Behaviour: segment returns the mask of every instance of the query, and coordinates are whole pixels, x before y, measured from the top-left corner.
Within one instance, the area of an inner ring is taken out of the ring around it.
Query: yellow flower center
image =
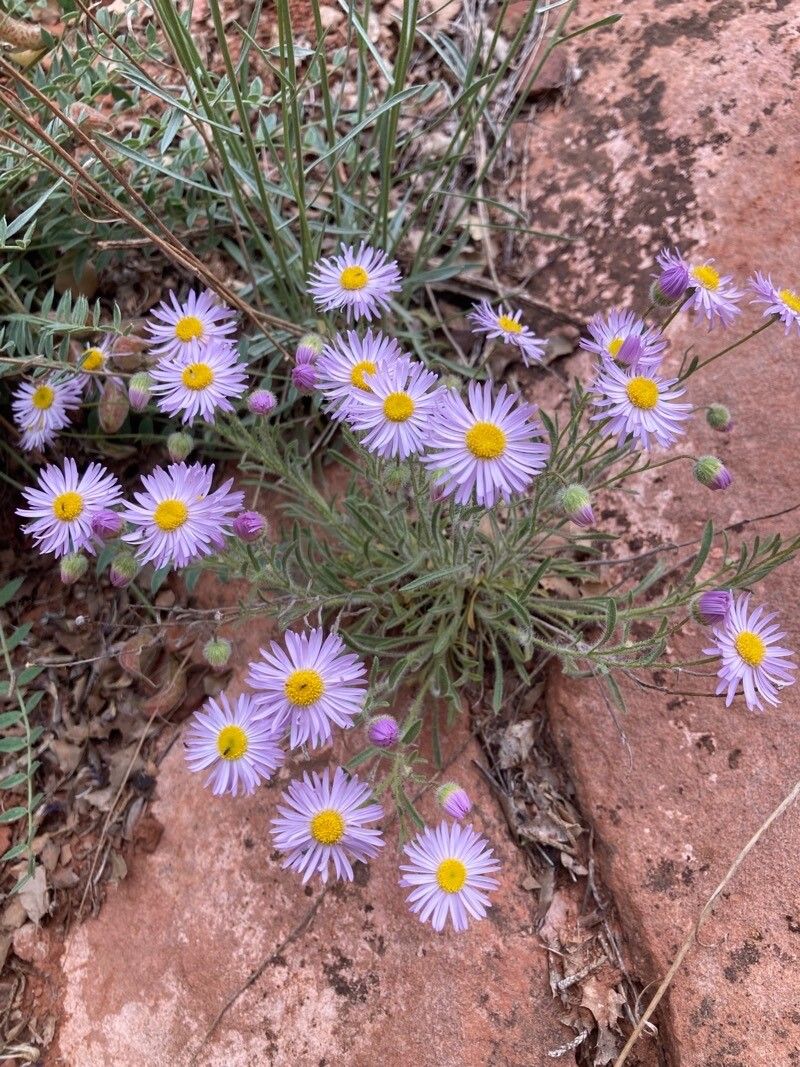
[[[513,318],[503,314],[498,317],[497,321],[498,327],[506,332],[517,334],[522,332],[523,328],[521,324]]]
[[[289,702],[297,707],[307,707],[318,701],[325,692],[325,682],[317,670],[305,668],[296,670],[287,677],[284,684],[284,693]]]
[[[439,886],[445,893],[456,893],[463,888],[467,878],[467,869],[464,863],[458,859],[450,858],[442,861],[436,871],[436,880]]]
[[[179,319],[175,325],[175,334],[178,339],[183,342],[187,342],[197,339],[202,338],[204,331],[203,325],[198,317],[190,315]]]
[[[35,390],[31,398],[31,402],[34,407],[42,411],[47,410],[52,406],[55,398],[55,392],[50,386],[44,385],[40,385]]]
[[[84,371],[90,372],[98,370],[102,367],[104,360],[104,354],[102,350],[98,348],[90,348],[85,351],[81,366]]]
[[[214,372],[210,366],[203,362],[198,362],[187,365],[184,369],[181,376],[183,384],[189,389],[193,391],[200,391],[209,387],[214,382]]]
[[[720,280],[720,276],[718,271],[712,266],[708,264],[692,268],[690,273],[700,286],[707,290],[714,291],[718,288]]]
[[[350,379],[352,384],[363,391],[372,392],[365,379],[366,374],[375,374],[377,368],[375,362],[368,360],[364,360],[354,365],[351,371]]]
[[[84,502],[81,494],[75,491],[67,491],[57,496],[53,501],[52,507],[55,517],[62,522],[70,522],[78,518],[84,510]]]
[[[189,514],[188,506],[182,501],[177,499],[169,499],[159,503],[153,514],[154,523],[164,532],[172,532],[179,528],[187,521]]]
[[[503,455],[506,448],[506,435],[500,427],[488,422],[480,421],[475,423],[465,435],[465,442],[469,450],[476,459],[495,459]]]
[[[763,661],[766,655],[766,646],[763,640],[756,634],[750,631],[742,631],[737,636],[734,643],[737,653],[746,664],[752,667],[758,667]]]
[[[340,277],[340,283],[345,290],[352,291],[362,290],[367,284],[370,279],[367,272],[362,266],[348,266],[342,270]]]
[[[608,342],[607,349],[612,358],[616,358],[624,342],[624,338],[617,336]]]
[[[778,295],[781,301],[791,310],[796,313],[800,313],[800,295],[789,289],[783,289],[779,291]]]
[[[415,406],[413,399],[407,392],[392,392],[385,398],[383,406],[385,417],[390,421],[397,423],[406,421],[414,414]]]
[[[640,410],[652,410],[658,402],[658,389],[656,383],[651,379],[637,375],[629,381],[626,387],[627,396],[633,405]]]
[[[231,761],[241,759],[247,751],[249,743],[247,734],[241,726],[231,724],[224,727],[217,736],[217,747],[219,754],[223,759]]]
[[[339,842],[345,833],[345,822],[340,813],[332,809],[326,809],[314,815],[310,822],[310,831],[313,838],[322,845],[333,845]]]

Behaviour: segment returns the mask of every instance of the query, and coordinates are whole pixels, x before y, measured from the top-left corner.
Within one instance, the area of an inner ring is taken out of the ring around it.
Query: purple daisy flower
[[[303,885],[318,872],[323,883],[327,883],[331,861],[337,879],[353,881],[352,861],[368,862],[384,845],[381,830],[365,825],[383,818],[383,810],[380,804],[374,803],[371,787],[359,781],[357,776],[349,778],[341,768],[336,768],[331,783],[329,772],[304,774],[302,780],[293,780],[282,797],[284,804],[278,807],[278,816],[272,820],[274,845],[287,856],[282,865],[302,875]]]
[[[82,351],[78,363],[80,370],[78,380],[83,388],[88,392],[101,393],[103,384],[101,376],[109,372],[109,364],[112,359],[115,336],[111,334],[105,334],[96,345],[89,346]],[[123,380],[115,376],[113,380],[121,386]]]
[[[260,649],[263,660],[250,663],[246,682],[256,693],[254,699],[264,715],[275,721],[277,729],[290,729],[290,748],[308,744],[313,748],[321,746],[332,738],[331,723],[346,729],[353,726],[354,720],[363,710],[367,690],[365,664],[353,653],[349,652],[338,634],[325,635],[320,627],[305,633],[288,632],[284,635],[285,650],[276,642],[271,642],[269,650]]]
[[[429,453],[422,457],[423,464],[435,472],[444,495],[455,493],[456,504],[468,504],[473,495],[478,506],[492,507],[499,497],[508,502],[513,493],[523,492],[545,467],[549,453],[549,445],[540,440],[541,428],[535,418],[535,407],[519,400],[503,386],[493,400],[491,381],[481,385],[473,381],[469,383],[467,403],[455,390],[444,391],[437,417],[428,424]]]
[[[427,434],[429,417],[437,408],[440,395],[437,375],[425,368],[423,364],[404,357],[390,363],[381,365],[370,378],[370,392],[360,391],[355,393],[347,414],[348,421],[355,431],[365,433],[361,443],[368,451],[375,452],[384,458],[397,457],[404,459],[423,450]]]
[[[695,615],[704,625],[711,626],[724,621],[734,601],[733,595],[730,590],[708,590],[699,595],[695,604]]]
[[[133,528],[123,535],[123,540],[136,546],[136,556],[141,566],[151,561],[156,569],[171,565],[180,568],[223,548],[233,522],[233,516],[242,510],[244,493],[230,491],[234,479],[229,479],[217,490],[211,491],[214,466],[170,464],[167,469],[157,467],[151,474],[142,476],[143,492],[134,493],[136,504],[126,503],[122,515]]]
[[[174,356],[186,356],[191,360],[200,360],[210,342],[222,342],[231,343],[230,335],[236,332],[235,312],[220,302],[213,292],[207,289],[199,293],[191,291],[183,302],[179,302],[173,291],[169,293],[170,303],[163,301],[151,311],[152,322],[147,323],[145,327],[150,334],[153,353]]]
[[[662,333],[654,327],[648,327],[642,319],[630,311],[613,309],[606,318],[597,313],[586,326],[591,338],[581,338],[579,346],[609,360],[613,360],[644,372],[657,369],[663,360],[667,342]]]
[[[777,289],[772,281],[771,276],[757,272],[750,280],[750,287],[756,294],[756,299],[750,302],[765,304],[764,317],[778,315],[785,328],[785,333],[789,334],[793,325],[800,331],[800,294],[795,290],[787,288]]]
[[[379,367],[400,357],[402,353],[398,341],[381,333],[367,329],[362,340],[354,331],[337,335],[331,343],[326,345],[316,364],[317,384],[327,403],[327,409],[334,419],[344,418],[357,390],[366,393],[370,391],[369,379],[375,374]]]
[[[183,412],[182,423],[191,423],[198,417],[209,423],[214,423],[216,411],[233,412],[234,407],[229,400],[241,398],[247,388],[247,373],[244,365],[239,361],[237,350],[229,345],[212,342],[206,345],[199,357],[188,353],[165,356],[152,368],[153,389],[159,410],[173,417]]]
[[[677,249],[673,250],[665,248],[656,257],[660,272],[655,278],[658,288],[668,303],[674,303],[683,296],[690,283],[689,266]]]
[[[541,362],[546,346],[546,341],[535,336],[527,325],[520,323],[521,311],[506,310],[501,303],[495,312],[488,300],[481,300],[466,317],[473,322],[473,332],[486,333],[489,338],[501,338],[506,345],[513,345],[520,349],[525,366],[529,367],[532,361]]]
[[[639,447],[649,451],[654,441],[663,448],[669,448],[685,430],[683,423],[691,416],[692,406],[675,402],[686,390],[677,386],[677,379],[664,379],[656,375],[646,376],[635,371],[620,368],[609,361],[605,361],[591,390],[595,394],[594,405],[602,410],[591,417],[591,421],[605,421],[600,432],[605,436],[617,436],[621,447],[631,435]]]
[[[443,822],[434,830],[426,828],[403,849],[411,862],[400,866],[403,873],[399,885],[413,888],[407,899],[411,910],[424,923],[429,921],[436,932],[443,930],[449,918],[455,930],[461,932],[467,929],[469,916],[477,920],[484,918],[490,902],[486,892],[496,889],[500,882],[492,876],[500,866],[486,840],[471,827]]]
[[[708,321],[710,330],[718,320],[723,328],[727,328],[742,311],[736,303],[745,293],[732,285],[732,276],[722,276],[713,264],[713,259],[689,268],[691,293],[686,308],[694,310],[697,321],[704,319]]]
[[[56,439],[58,432],[71,424],[69,413],[80,407],[84,384],[77,378],[59,381],[51,377],[30,382],[22,382],[12,395],[12,409],[14,420],[20,432],[20,445],[26,451],[44,448]]]
[[[318,309],[324,311],[345,308],[348,320],[361,318],[372,319],[389,307],[389,295],[401,290],[401,275],[396,261],[390,260],[384,251],[371,248],[362,242],[357,252],[350,246],[341,245],[341,255],[321,260],[315,264],[309,277],[309,290]]]
[[[94,554],[92,519],[101,509],[115,507],[121,500],[122,492],[117,479],[98,463],[91,463],[80,476],[75,461],[69,458],[64,461],[63,470],[52,464],[47,465],[39,474],[37,487],[22,491],[28,507],[17,509],[16,514],[34,520],[22,527],[23,531],[31,535],[40,551],[53,554],[58,558],[80,550]]]
[[[210,785],[215,796],[230,793],[234,796],[252,794],[263,779],[267,780],[284,761],[285,755],[279,744],[272,724],[260,717],[251,697],[245,694],[239,696],[232,705],[224,691],[217,699],[209,699],[202,709],[194,713],[184,740],[186,761],[191,772],[210,771],[204,785]]]
[[[713,629],[715,641],[712,646],[703,650],[706,655],[721,657],[722,663],[718,673],[717,696],[726,692],[726,707],[731,704],[741,683],[748,709],[764,710],[760,697],[772,706],[778,706],[777,692],[794,681],[795,664],[788,662],[795,653],[779,644],[786,636],[774,622],[778,613],[765,614],[763,606],[749,612],[750,594],[742,594],[734,600],[721,624]]]

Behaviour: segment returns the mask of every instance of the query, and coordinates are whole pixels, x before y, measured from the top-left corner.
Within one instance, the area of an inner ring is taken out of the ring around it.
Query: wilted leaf
[[[19,893],[19,899],[26,913],[31,921],[38,924],[47,913],[49,909],[47,890],[47,879],[44,867],[37,865],[33,875],[22,888]]]

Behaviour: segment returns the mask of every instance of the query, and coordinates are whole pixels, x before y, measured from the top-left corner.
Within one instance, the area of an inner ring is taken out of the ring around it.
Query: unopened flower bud
[[[587,489],[579,483],[572,483],[560,491],[558,498],[558,503],[563,513],[567,516],[577,525],[585,529],[594,525],[595,519],[591,503],[591,497]]]
[[[194,447],[194,441],[190,434],[181,431],[177,431],[170,434],[167,439],[167,448],[170,458],[177,463],[185,461],[192,451]]]
[[[91,528],[93,533],[102,540],[110,540],[118,536],[123,526],[123,520],[121,515],[117,512],[107,508],[102,508],[93,515],[91,519]]]
[[[135,578],[139,570],[138,564],[134,556],[130,552],[124,551],[118,554],[112,561],[109,570],[109,579],[112,585],[116,588],[124,588]]]
[[[141,371],[136,373],[130,378],[128,388],[128,397],[131,409],[137,413],[143,412],[146,408],[150,400],[152,385],[152,379],[149,373],[145,371]]]
[[[695,619],[704,625],[711,626],[718,624],[724,621],[733,602],[733,594],[728,590],[710,590],[701,594],[693,601],[691,610]]]
[[[699,457],[694,466],[694,476],[699,483],[713,490],[725,490],[732,484],[732,476],[721,460],[711,455]]]
[[[393,716],[386,714],[370,719],[367,732],[369,741],[374,745],[381,748],[389,748],[396,744],[399,736],[399,725]]]
[[[262,535],[266,527],[265,521],[261,515],[253,511],[244,511],[237,516],[233,521],[232,526],[233,533],[243,541],[248,542],[254,542]]]
[[[459,820],[463,819],[470,813],[472,806],[471,801],[466,791],[455,782],[444,783],[437,791],[436,796],[437,801],[445,812],[453,818]]]
[[[324,344],[322,339],[318,334],[310,333],[301,337],[295,352],[295,362],[298,364],[305,364],[314,363],[322,351]]]
[[[274,394],[270,390],[264,389],[256,389],[247,397],[247,405],[250,412],[254,414],[265,415],[269,414],[277,405],[277,400]]]
[[[720,432],[728,432],[733,428],[734,421],[730,411],[725,405],[716,403],[709,406],[706,415],[706,419],[708,424],[711,428]]]
[[[60,561],[60,577],[63,584],[68,586],[73,584],[83,577],[88,568],[88,560],[86,556],[79,552],[74,552],[63,557]]]
[[[130,408],[127,392],[119,381],[113,378],[108,378],[104,384],[98,407],[98,419],[103,430],[110,434],[116,433],[122,426]]]
[[[410,470],[406,464],[391,465],[386,472],[384,478],[385,487],[391,491],[400,489],[407,485],[410,479]]]
[[[221,670],[227,665],[231,655],[232,649],[231,642],[226,639],[220,637],[216,637],[209,640],[205,645],[203,649],[203,655],[207,663],[215,670]]]
[[[311,392],[315,387],[317,379],[316,371],[313,364],[303,364],[297,364],[292,370],[291,376],[293,384],[298,391],[303,392]]]

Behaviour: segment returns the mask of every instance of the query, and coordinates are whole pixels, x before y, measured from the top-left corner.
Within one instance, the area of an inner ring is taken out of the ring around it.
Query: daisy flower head
[[[467,505],[473,496],[479,506],[492,507],[499,498],[508,501],[513,494],[524,491],[545,467],[549,453],[549,445],[540,439],[542,429],[534,418],[535,407],[517,399],[504,385],[493,399],[491,381],[480,384],[474,381],[469,384],[466,402],[456,390],[447,390],[442,397],[436,419],[430,422],[428,432],[429,451],[421,461],[438,476],[435,487],[440,487],[445,496],[455,494],[455,503]]]
[[[224,692],[216,699],[209,699],[202,709],[195,712],[184,739],[186,761],[191,772],[209,772],[204,784],[211,787],[215,796],[230,793],[234,796],[252,794],[262,780],[267,780],[284,761],[285,755],[279,744],[272,724],[260,717],[251,697],[245,693],[231,702]]]
[[[273,720],[280,731],[289,729],[291,749],[308,743],[312,748],[321,746],[332,738],[332,724],[345,729],[353,726],[355,718],[362,712],[366,698],[366,667],[357,655],[348,651],[338,634],[326,634],[320,627],[305,633],[287,632],[284,636],[285,648],[273,641],[268,649],[260,649],[262,659],[251,663],[246,682],[255,692],[255,700],[263,715]]]
[[[466,317],[473,322],[473,331],[486,333],[489,339],[499,338],[507,345],[513,345],[520,350],[526,368],[533,362],[541,362],[547,343],[533,334],[528,326],[521,323],[521,311],[506,310],[501,303],[495,311],[488,300],[481,300]]]
[[[785,288],[778,289],[772,282],[771,276],[757,272],[750,281],[750,287],[756,295],[752,303],[758,303],[766,305],[763,315],[767,317],[778,315],[785,328],[785,333],[790,334],[793,324],[800,334],[800,293],[796,290]]]
[[[135,546],[136,556],[140,566],[150,562],[156,569],[170,565],[180,568],[222,549],[232,526],[234,516],[242,510],[244,493],[230,491],[234,479],[229,479],[218,490],[211,491],[214,465],[176,463],[165,468],[157,468],[149,475],[142,476],[143,492],[134,493],[136,503],[126,503],[122,515],[132,528],[123,535],[122,540]]]
[[[303,885],[318,872],[323,883],[327,882],[332,861],[336,879],[353,881],[352,861],[366,862],[375,856],[384,844],[380,830],[366,825],[382,818],[383,810],[380,804],[374,802],[370,786],[359,781],[357,776],[349,778],[341,768],[336,768],[332,781],[327,768],[322,775],[304,773],[302,780],[293,780],[282,797],[283,804],[279,805],[277,817],[272,820],[272,836],[276,847],[287,856],[282,865],[302,875]]]
[[[723,328],[727,328],[741,312],[736,302],[745,294],[732,284],[732,276],[722,276],[715,266],[713,259],[689,267],[689,287],[691,292],[686,305],[688,309],[694,310],[697,321],[706,320],[711,330],[717,321]]]
[[[384,251],[373,249],[363,241],[356,252],[352,246],[341,245],[341,254],[316,262],[309,276],[309,290],[318,309],[322,311],[345,309],[349,321],[360,318],[372,319],[389,307],[389,295],[401,290],[401,275],[396,261],[390,260]]]
[[[151,320],[145,327],[151,336],[151,344],[154,354],[174,356],[185,355],[194,360],[199,360],[207,346],[213,342],[232,343],[231,334],[236,332],[235,311],[221,303],[213,292],[207,289],[201,292],[190,292],[182,303],[178,300],[174,292],[169,293],[169,302],[163,301],[151,311]]]
[[[437,409],[440,393],[437,375],[425,368],[423,364],[404,357],[380,366],[370,378],[370,392],[360,391],[354,394],[348,413],[348,421],[354,430],[365,434],[361,441],[364,448],[385,458],[397,457],[403,460],[424,449],[430,416]]]
[[[654,374],[645,375],[634,369],[623,369],[607,360],[603,364],[591,390],[594,395],[593,403],[600,411],[591,417],[591,421],[605,421],[600,432],[605,436],[617,436],[621,447],[631,436],[637,446],[645,450],[651,449],[654,443],[663,448],[669,448],[685,430],[683,424],[690,416],[692,408],[689,404],[678,403],[677,399],[685,393],[685,389],[679,387],[676,379],[664,379]]]
[[[234,412],[234,407],[230,400],[241,398],[247,387],[247,374],[245,366],[238,360],[238,350],[229,344],[212,341],[196,354],[187,352],[177,356],[171,355],[163,356],[151,371],[153,383],[152,391],[156,396],[159,410],[173,417],[182,412],[181,420],[185,424],[192,423],[198,418],[213,424],[217,411]]]
[[[604,358],[645,371],[657,369],[663,360],[667,342],[662,333],[654,327],[648,327],[642,319],[630,311],[613,309],[606,317],[597,314],[586,324],[590,337],[580,339],[580,347]]]
[[[84,388],[100,392],[102,387],[101,376],[109,371],[109,363],[112,358],[115,337],[110,334],[106,334],[97,342],[83,349],[78,360],[80,371],[78,379]]]
[[[328,412],[336,419],[344,418],[355,397],[362,393],[369,393],[371,388],[370,381],[380,367],[399,358],[402,354],[398,341],[379,332],[367,329],[362,339],[353,331],[337,335],[330,344],[325,345],[315,367],[318,387],[323,394]]]
[[[82,550],[94,554],[92,519],[101,509],[112,508],[121,502],[122,492],[117,479],[99,463],[90,463],[81,475],[74,460],[69,458],[64,461],[63,468],[49,464],[40,473],[36,487],[24,490],[23,495],[28,506],[17,510],[17,514],[32,521],[22,527],[24,532],[31,535],[40,551],[53,554],[58,558]]]
[[[435,931],[441,932],[449,919],[456,931],[461,932],[467,929],[470,916],[477,920],[484,918],[490,903],[487,892],[498,888],[498,880],[492,876],[500,867],[487,841],[470,826],[443,822],[435,829],[425,828],[404,850],[411,863],[401,865],[400,885],[413,889],[407,898],[411,910],[424,923],[430,921]]]
[[[714,642],[711,647],[704,649],[706,655],[721,657],[722,662],[718,674],[717,695],[726,693],[726,707],[730,705],[738,689],[742,686],[748,710],[764,710],[762,700],[773,706],[778,706],[777,691],[794,682],[793,673],[797,667],[790,660],[794,653],[780,644],[786,635],[774,621],[777,617],[776,613],[765,614],[765,609],[760,607],[751,612],[749,608],[750,594],[743,594],[733,599],[720,625],[713,627]]]
[[[83,385],[78,377],[59,381],[52,377],[21,383],[12,395],[12,409],[14,420],[21,434],[20,443],[24,451],[40,450],[55,440],[59,431],[70,425],[71,421],[69,413],[80,407]]]

